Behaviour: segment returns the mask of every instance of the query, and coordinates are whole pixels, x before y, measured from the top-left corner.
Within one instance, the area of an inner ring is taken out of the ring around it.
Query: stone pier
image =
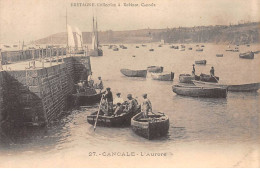
[[[27,69],[24,68],[28,65],[28,61],[8,65],[5,70],[0,71],[0,126],[6,123],[10,123],[15,126],[28,125],[43,125],[47,124],[54,119],[59,117],[62,113],[70,108],[73,102],[70,97],[75,91],[74,85],[80,80],[82,76],[86,77],[91,71],[90,58],[87,56],[75,56],[64,57],[62,62],[44,63],[44,67],[42,67],[42,62],[36,60],[36,67]]]

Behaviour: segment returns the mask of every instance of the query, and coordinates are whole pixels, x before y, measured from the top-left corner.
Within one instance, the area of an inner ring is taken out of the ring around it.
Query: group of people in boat
[[[213,66],[212,66],[210,70],[210,75],[211,77],[215,77],[215,70]],[[193,64],[192,75],[195,76],[195,64]]]
[[[112,89],[108,87],[107,89],[106,87],[106,93],[103,95],[102,100],[103,98],[102,103],[101,101],[103,111],[106,111],[103,113],[107,113],[104,115],[113,116],[117,116],[123,113],[127,113],[129,111],[137,111],[139,107],[139,106],[138,102],[136,98],[133,98],[132,94],[128,94],[127,96],[127,100],[125,100],[121,97],[121,93],[120,92],[116,93],[116,97],[114,98],[113,99],[113,94],[111,90]],[[152,106],[151,101],[147,98],[147,94],[143,94],[143,100],[141,105],[141,109],[143,113],[144,117],[148,117],[148,113],[151,112],[152,112]]]
[[[101,92],[104,89],[103,82],[100,76],[99,76],[97,81],[96,84],[92,77],[92,71],[88,76],[87,78],[83,78],[78,82],[77,87],[77,91],[78,93],[83,92],[87,92],[88,89],[97,89]]]

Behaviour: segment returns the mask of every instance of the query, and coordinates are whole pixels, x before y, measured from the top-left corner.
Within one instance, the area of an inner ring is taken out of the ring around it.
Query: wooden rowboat
[[[195,61],[195,64],[206,65],[206,62],[208,61],[204,60],[198,60],[200,61]]]
[[[131,120],[131,126],[133,131],[138,135],[150,140],[159,137],[167,135],[169,128],[169,117],[163,114],[154,114],[148,115],[148,118],[143,118],[143,113],[141,112],[134,116]]]
[[[252,83],[244,84],[232,85],[228,85],[216,83],[207,82],[197,81],[193,80],[193,82],[196,86],[213,87],[218,87],[227,88],[228,91],[237,92],[247,92],[258,91],[260,87],[260,83]]]
[[[213,98],[226,98],[227,94],[227,90],[226,88],[214,87],[203,87],[191,86],[177,85],[173,85],[172,88],[173,92],[174,92],[179,95],[194,97],[198,97]]]
[[[147,70],[135,70],[125,69],[121,69],[120,72],[124,75],[130,77],[146,77],[147,73]]]
[[[174,77],[174,73],[172,72],[170,73],[157,73],[151,74],[151,76],[153,80],[168,81],[173,81]]]
[[[180,74],[179,77],[179,82],[182,83],[192,83],[192,80],[195,80],[195,76],[193,76],[189,74]]]
[[[93,93],[91,94],[87,92],[80,92],[72,95],[74,100],[75,104],[79,106],[83,106],[87,104],[92,104],[96,103],[100,101],[103,94],[105,94],[105,91],[103,91],[99,93]]]
[[[219,77],[215,76],[213,78],[213,76],[201,73],[200,76],[196,76],[195,79],[195,80],[199,81],[210,82],[218,82],[219,81]]]
[[[199,48],[200,49],[196,49],[196,51],[203,51],[203,49]]]
[[[161,66],[151,66],[147,67],[147,70],[148,72],[159,73],[163,72],[163,67]]]
[[[123,127],[130,126],[131,124],[131,118],[141,111],[141,107],[139,106],[137,110],[133,111],[134,110],[131,110],[125,113],[122,113],[116,116],[112,115],[113,116],[107,116],[103,115],[105,114],[101,109],[99,115],[97,122],[97,126],[112,127]],[[89,124],[94,125],[95,123],[98,111],[94,112],[91,115],[87,116],[87,120]]]
[[[252,52],[249,52],[245,53],[240,53],[239,56],[240,58],[249,59],[254,59],[254,53]]]
[[[216,54],[216,57],[223,57],[223,54]]]

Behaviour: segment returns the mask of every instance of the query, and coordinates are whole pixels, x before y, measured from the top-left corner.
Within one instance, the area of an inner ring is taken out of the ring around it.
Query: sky
[[[76,26],[83,31],[92,31],[92,20],[93,14],[98,18],[98,29],[103,31],[110,30],[131,30],[149,28],[154,29],[180,27],[190,27],[204,25],[221,25],[236,24],[242,21],[260,21],[260,0],[0,0],[0,43],[6,43],[22,41],[30,41],[39,39],[57,33],[66,31],[66,8],[67,10],[67,22],[71,25]],[[70,5],[73,3],[99,3],[116,4],[116,7],[99,7],[85,6],[77,7]],[[124,6],[124,3],[130,3],[140,5],[136,7],[130,6]],[[155,4],[155,6],[147,7],[141,7],[142,2],[144,4]]]

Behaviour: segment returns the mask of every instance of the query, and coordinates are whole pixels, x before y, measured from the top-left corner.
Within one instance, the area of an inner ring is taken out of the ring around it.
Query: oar
[[[95,132],[97,121],[98,121],[98,117],[100,112],[101,106],[102,101],[104,96],[102,94],[102,97],[100,101],[99,108],[95,122],[94,126],[94,130]]]
[[[217,82],[218,84],[218,82],[217,78],[213,75],[213,76]]]

